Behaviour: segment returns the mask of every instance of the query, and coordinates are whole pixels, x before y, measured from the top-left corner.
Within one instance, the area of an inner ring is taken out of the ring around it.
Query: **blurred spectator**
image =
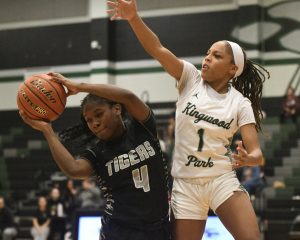
[[[249,167],[247,166],[248,167],[243,167],[241,183],[248,192],[250,195],[254,195],[265,186],[265,183],[263,171],[261,171],[261,167],[259,166],[253,166]]]
[[[64,191],[63,197],[63,201],[65,206],[65,212],[67,216],[71,216],[74,211],[76,208],[76,200],[78,192],[74,185],[74,181],[72,179],[68,179],[66,183],[66,187]]]
[[[50,196],[48,203],[50,212],[51,219],[50,226],[50,232],[49,239],[52,240],[63,240],[64,238],[65,231],[66,219],[64,208],[64,204],[61,198],[60,190],[59,189],[55,187],[51,189]]]
[[[284,123],[287,118],[291,118],[293,122],[293,123],[297,123],[297,115],[300,104],[299,100],[296,95],[295,96],[294,89],[291,87],[289,87],[287,91],[287,93],[284,97],[282,104],[282,111],[280,115],[280,123]]]
[[[274,189],[282,189],[286,188],[286,185],[283,181],[277,180],[275,181],[274,181],[272,186],[273,186]]]
[[[63,200],[65,208],[66,218],[66,231],[69,232],[70,235],[72,231],[72,226],[74,225],[75,217],[75,212],[78,206],[76,205],[78,201],[77,199],[78,191],[74,185],[74,180],[70,179],[68,179],[66,183],[63,195]]]
[[[49,210],[47,207],[47,200],[46,198],[42,196],[43,197],[39,197],[38,202],[38,208],[35,215],[34,216],[32,222],[33,222],[33,226],[31,229],[31,236],[32,234],[34,240],[47,240],[50,230],[49,226],[50,222],[50,215]]]
[[[78,199],[80,207],[80,209],[99,209],[99,208],[104,206],[105,201],[104,200],[101,196],[101,192],[100,190],[90,178],[89,178],[82,180],[82,188],[79,193],[78,195]]]
[[[6,206],[5,205],[5,201],[3,197],[0,197],[0,236],[2,236],[2,240],[11,240],[17,235],[17,231],[16,226],[14,220],[14,216],[10,209]]]

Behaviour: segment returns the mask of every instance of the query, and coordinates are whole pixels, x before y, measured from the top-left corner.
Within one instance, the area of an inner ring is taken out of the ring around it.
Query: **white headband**
[[[234,61],[235,64],[238,68],[234,76],[234,78],[240,76],[242,74],[244,67],[244,54],[241,47],[236,43],[235,42],[227,41],[230,45],[233,53]]]

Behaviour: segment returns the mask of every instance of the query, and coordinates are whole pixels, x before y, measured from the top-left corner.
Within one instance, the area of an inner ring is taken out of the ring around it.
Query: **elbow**
[[[67,177],[72,179],[81,180],[91,176],[92,174],[92,170],[88,169],[84,169],[78,166],[74,166],[74,167],[69,169],[65,171],[63,171],[66,176]]]
[[[146,50],[151,57],[155,59],[159,60],[162,55],[163,55],[166,50],[160,43],[159,41],[159,44],[158,44],[154,47],[151,48],[151,50]]]
[[[69,171],[71,170],[65,171],[63,170],[64,175],[68,178],[72,179],[76,179],[76,175],[75,171]]]
[[[67,177],[73,179],[82,179],[82,177],[80,177],[80,172],[75,168],[71,168],[73,169],[64,170],[63,172],[66,176]]]

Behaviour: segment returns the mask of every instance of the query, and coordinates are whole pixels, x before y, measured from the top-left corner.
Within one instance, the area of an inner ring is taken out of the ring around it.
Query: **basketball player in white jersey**
[[[216,213],[235,239],[260,239],[260,233],[255,214],[247,193],[241,186],[234,171],[235,167],[259,165],[262,161],[262,153],[258,141],[257,132],[260,128],[261,114],[260,100],[262,92],[262,87],[265,77],[264,72],[268,73],[265,69],[247,59],[245,53],[238,44],[225,40],[214,43],[209,49],[202,63],[201,73],[193,64],[178,58],[161,44],[159,39],[145,24],[137,12],[136,0],[118,0],[106,2],[110,9],[106,11],[112,15],[111,20],[118,18],[127,20],[145,50],[154,58],[159,61],[162,66],[176,81],[179,94],[176,113],[175,151],[173,161],[172,174],[174,178],[171,203],[173,213],[175,217],[174,240],[200,240],[204,231],[209,208]],[[237,145],[237,154],[232,154],[229,147],[234,134],[239,128],[243,141]]]

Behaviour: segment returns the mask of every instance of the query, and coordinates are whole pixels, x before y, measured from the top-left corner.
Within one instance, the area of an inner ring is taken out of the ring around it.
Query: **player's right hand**
[[[36,120],[32,119],[27,115],[26,114],[24,111],[20,110],[19,113],[24,122],[30,126],[34,129],[36,129],[36,130],[44,132],[45,130],[51,126],[52,125],[48,122],[40,120]]]
[[[115,1],[107,1],[107,4],[110,8],[106,11],[110,16],[111,14],[111,20],[119,19],[123,19],[129,21],[135,17],[136,15],[137,17],[137,7],[136,0],[129,0],[131,1],[123,0],[117,0]]]

